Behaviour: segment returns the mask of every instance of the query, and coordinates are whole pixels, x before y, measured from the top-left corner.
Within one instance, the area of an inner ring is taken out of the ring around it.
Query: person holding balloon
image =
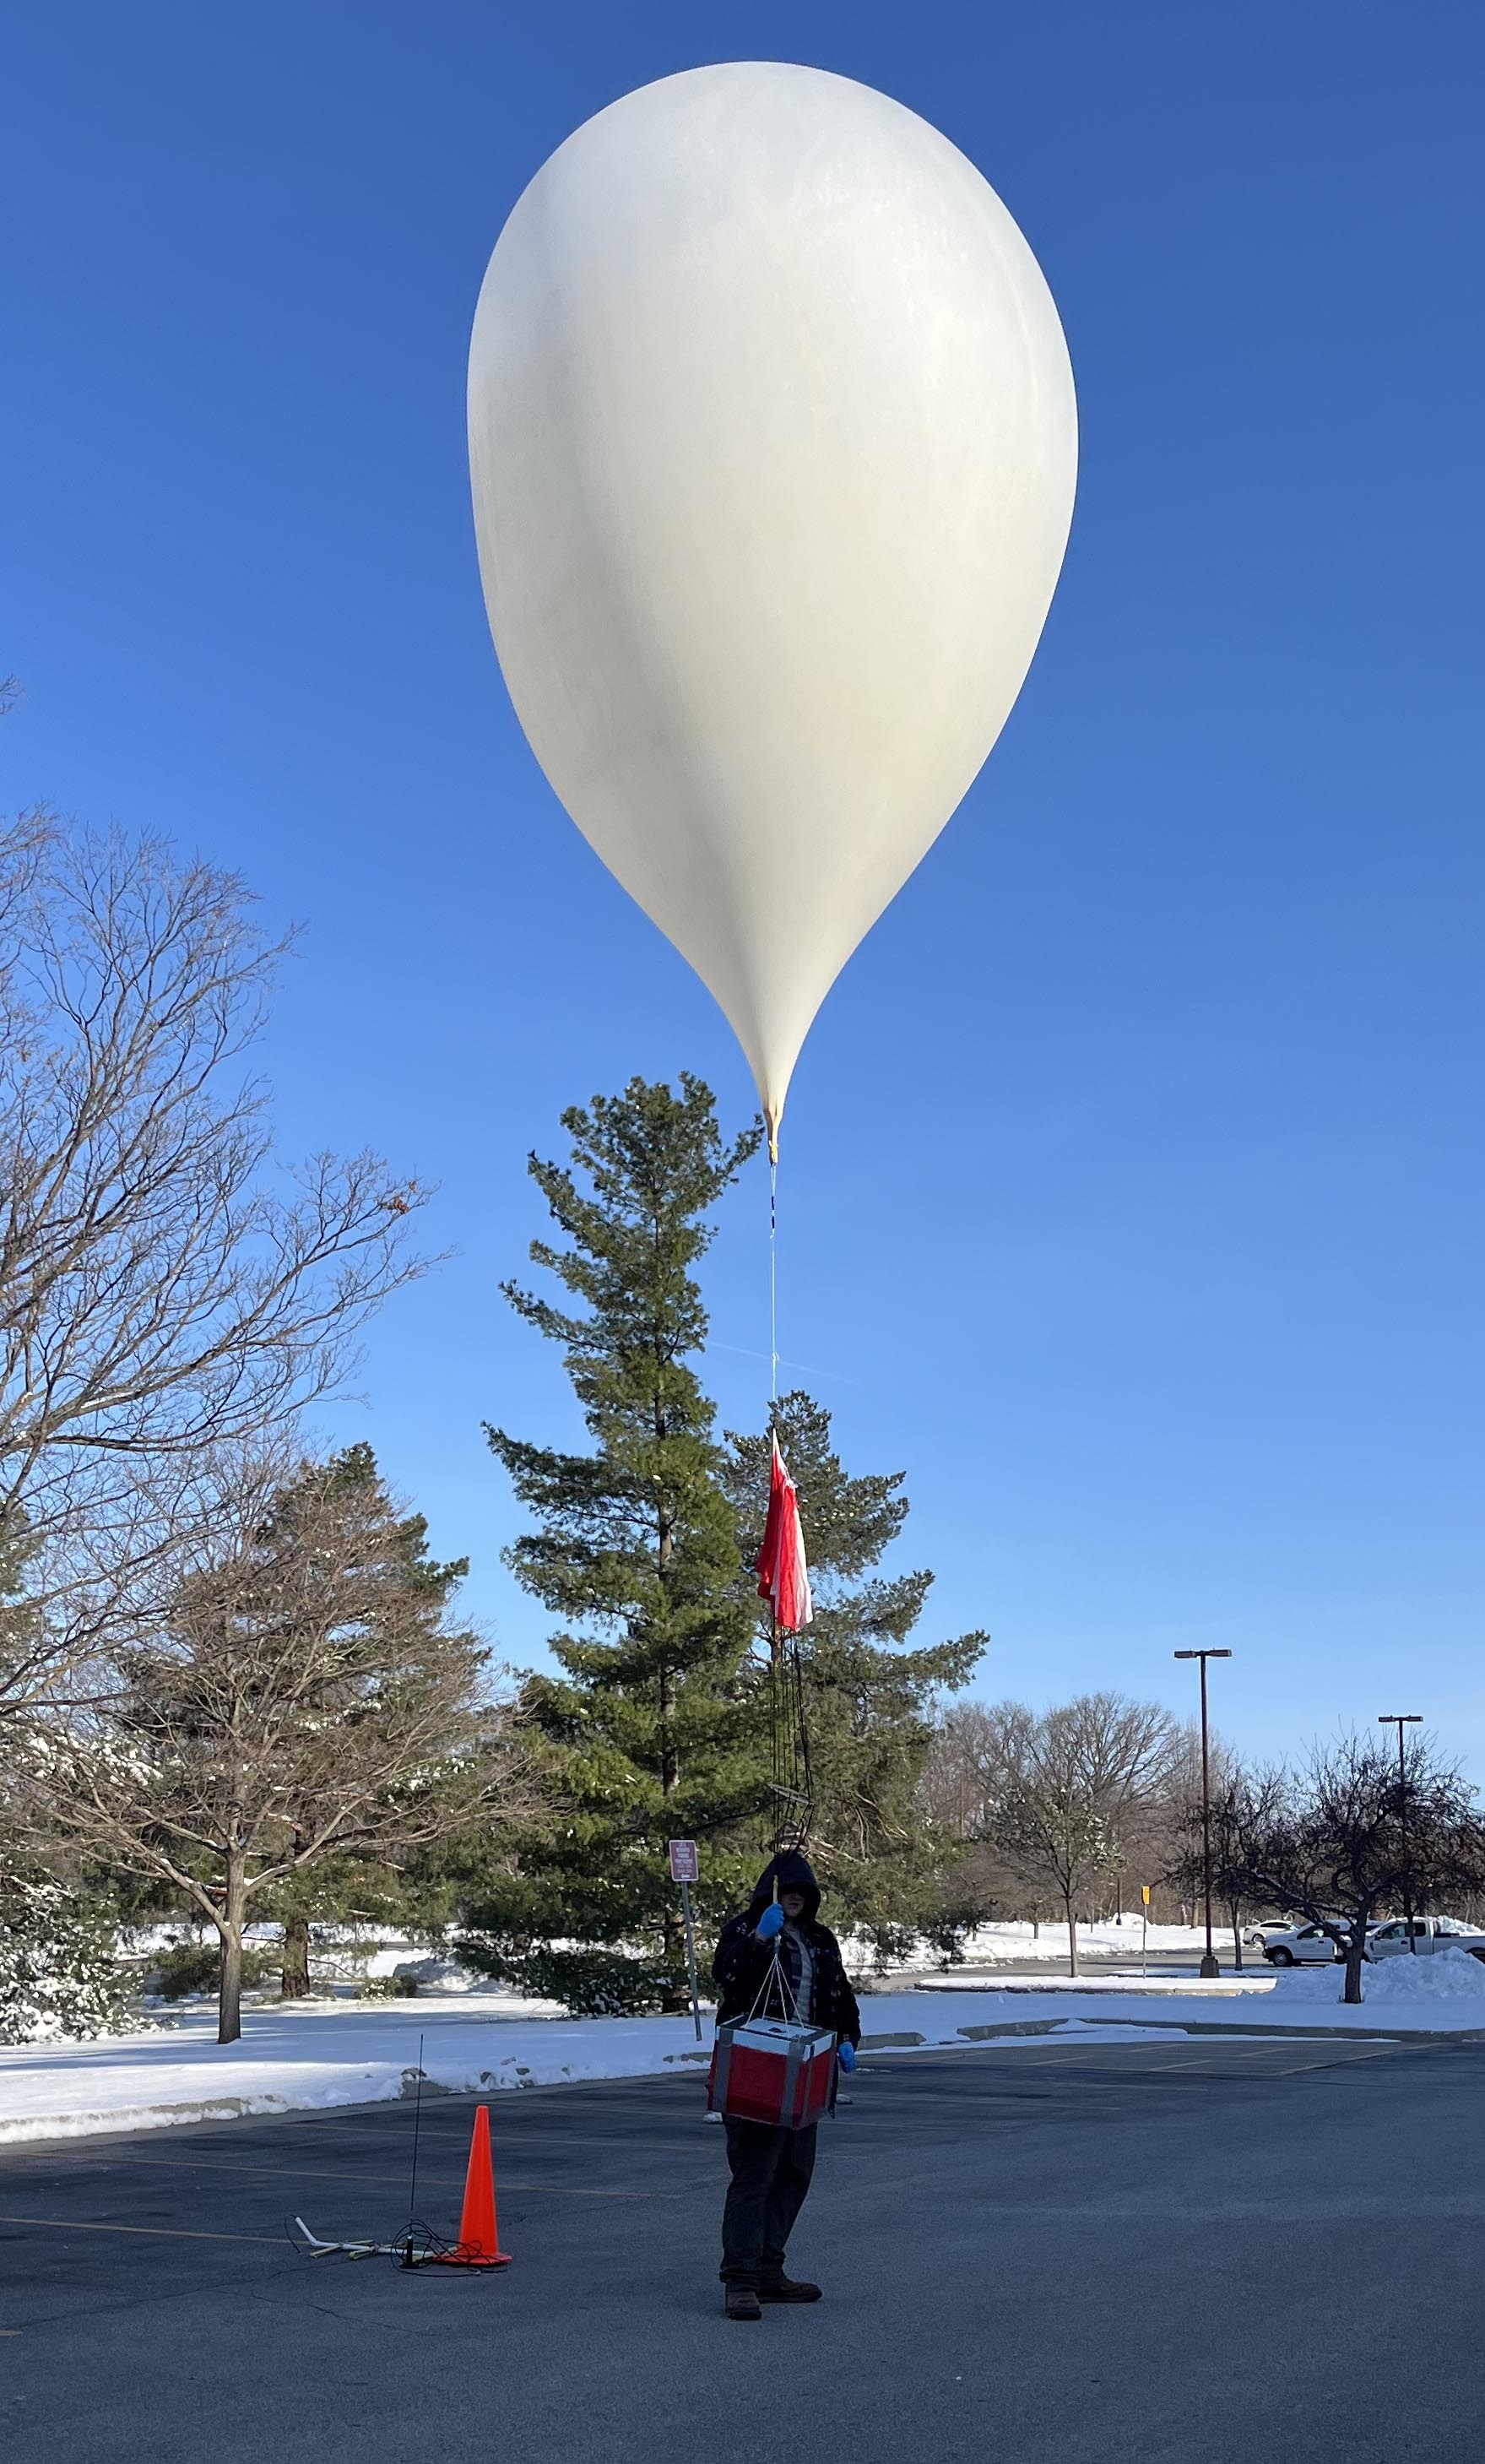
[[[829,2029],[837,2035],[840,2067],[852,2072],[861,2035],[860,2012],[834,1932],[818,1921],[821,1891],[807,1859],[797,1849],[775,1855],[760,1877],[748,1908],[729,1922],[719,1938],[711,1970],[719,1991],[717,2023],[748,2016],[776,1957],[794,2015],[803,2025]],[[726,2316],[732,2321],[758,2321],[764,2303],[811,2302],[820,2299],[819,2285],[785,2275],[786,2243],[810,2188],[816,2159],[818,2123],[797,2130],[728,2116],[725,2125],[731,2180],[724,2206],[722,2277]]]

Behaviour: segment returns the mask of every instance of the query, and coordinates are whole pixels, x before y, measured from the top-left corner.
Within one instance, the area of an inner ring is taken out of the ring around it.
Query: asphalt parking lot
[[[692,2079],[524,2092],[493,2105],[502,2238],[515,2264],[489,2277],[296,2256],[284,2234],[295,2211],[324,2236],[392,2235],[406,2219],[411,2108],[395,2104],[15,2148],[0,2153],[0,2449],[11,2464],[236,2464],[279,2450],[333,2464],[418,2456],[522,2458],[544,2464],[693,2464],[698,2455],[797,2453],[826,2464],[1452,2464],[1481,2450],[1474,2365],[1485,2218],[1485,2047],[1207,2039],[1108,2047],[1046,2044],[867,2059],[848,2107],[823,2131],[819,2172],[790,2258],[826,2285],[825,2301],[742,2328],[722,2321],[714,2270],[724,2154]],[[423,2102],[419,2210],[444,2231],[455,2227],[473,2101],[444,2096]]]

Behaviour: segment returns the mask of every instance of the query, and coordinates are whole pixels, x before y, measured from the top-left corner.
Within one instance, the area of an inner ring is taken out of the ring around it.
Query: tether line
[[[133,2226],[120,2223],[0,2214],[0,2223],[35,2230],[53,2230],[73,2233],[100,2233],[135,2236],[201,2239],[240,2243],[256,2243],[283,2248],[282,2236],[249,2234],[193,2230]]]
[[[777,1222],[777,1164],[776,1155],[770,1160],[770,1353],[771,1376],[771,1429],[775,1417],[778,1369],[776,1245]]]

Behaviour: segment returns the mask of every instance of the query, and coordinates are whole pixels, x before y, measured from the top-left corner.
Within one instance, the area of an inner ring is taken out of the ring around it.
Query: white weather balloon
[[[712,990],[750,1060],[774,1132],[802,1042],[830,983],[953,812],[994,745],[1024,679],[1055,588],[1070,523],[1076,474],[1076,400],[1065,343],[1051,294],[1016,224],[977,170],[938,132],[895,100],[840,77],[795,65],[742,63],[697,69],[632,92],[585,123],[543,165],[516,204],[493,251],[475,315],[470,367],[470,455],[480,562],[494,644],[517,715],[551,784],[595,850]]]

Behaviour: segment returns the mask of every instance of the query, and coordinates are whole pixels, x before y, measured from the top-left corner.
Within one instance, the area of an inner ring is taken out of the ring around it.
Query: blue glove
[[[780,1903],[774,1902],[766,1908],[755,1928],[756,1938],[765,1942],[772,1941],[782,1929],[784,1923],[784,1913]]]
[[[856,2049],[849,2039],[842,2039],[838,2048],[838,2059],[841,2070],[848,2075],[854,2072],[857,2064]]]

